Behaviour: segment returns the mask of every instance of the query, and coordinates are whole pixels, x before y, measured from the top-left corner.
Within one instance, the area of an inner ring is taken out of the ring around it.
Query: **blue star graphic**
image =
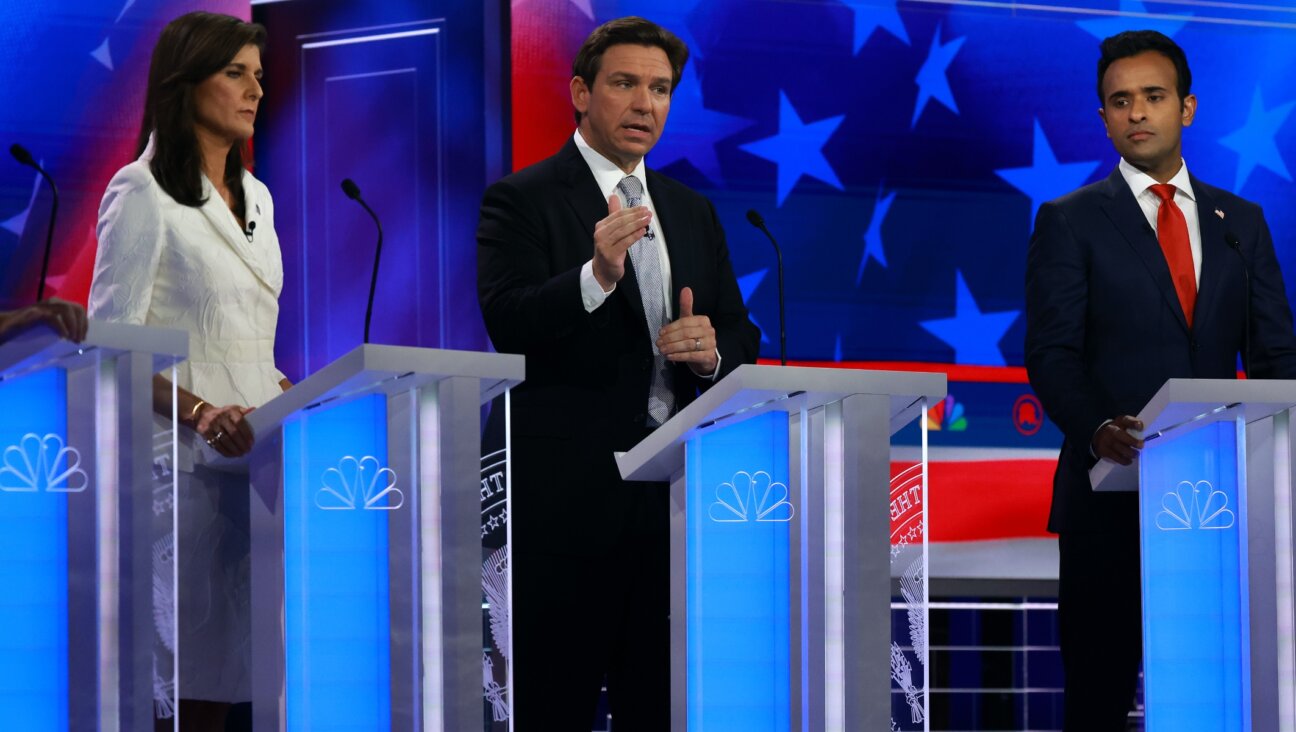
[[[899,12],[896,0],[841,0],[853,12],[854,20],[853,53],[858,53],[876,28],[881,27],[908,45],[912,45]]]
[[[1184,13],[1171,17],[1150,14],[1142,0],[1121,0],[1117,14],[1099,19],[1077,21],[1078,26],[1098,39],[1104,39],[1123,31],[1144,29],[1155,30],[1171,38],[1186,25],[1186,18],[1192,17],[1193,13]]]
[[[1031,215],[1032,223],[1040,204],[1061,196],[1081,186],[1099,165],[1101,161],[1087,161],[1071,163],[1059,163],[1056,158],[1038,120],[1034,122],[1034,146],[1032,167],[1001,169],[995,171],[997,175],[1030,197],[1032,202]]]
[[[930,100],[934,98],[956,114],[959,112],[946,76],[947,69],[965,41],[966,37],[957,38],[946,44],[940,42],[941,28],[939,23],[934,34],[928,56],[914,79],[919,88],[910,128],[915,126]]]
[[[594,20],[594,12],[592,6],[592,0],[570,0],[570,3],[590,20]]]
[[[689,51],[690,66],[703,59],[704,53],[701,45],[694,36],[688,24],[688,17],[696,7],[700,0],[687,0],[676,9],[681,21],[676,26],[668,26],[677,37],[684,42]]]
[[[865,270],[870,259],[876,259],[884,269],[888,266],[885,254],[881,231],[882,226],[896,195],[894,191],[883,199],[880,189],[869,225],[863,238],[866,244],[857,272],[856,286],[860,285]]]
[[[776,164],[778,169],[777,178],[777,205],[781,206],[793,187],[804,174],[814,177],[839,189],[844,187],[822,153],[822,148],[844,119],[844,114],[807,124],[803,123],[784,92],[780,90],[779,132],[774,136],[742,145],[741,149]]]
[[[980,311],[960,271],[956,271],[956,291],[955,316],[951,318],[923,321],[919,323],[927,330],[955,349],[955,364],[1007,365],[997,344],[1017,318],[1020,311],[1006,311],[995,313],[984,313]]]
[[[650,160],[656,169],[680,160],[689,160],[710,182],[723,185],[720,163],[714,147],[721,140],[752,125],[753,121],[740,117],[707,109],[704,104],[702,89],[695,66],[690,64],[685,67],[680,84],[672,98],[668,121],[670,130],[653,149]]]
[[[754,315],[750,311],[750,300],[755,291],[759,286],[768,272],[767,268],[736,278],[744,304],[749,308],[749,318],[753,324],[757,326],[761,333],[761,343],[770,343],[765,333],[765,329],[761,327]]]
[[[1220,143],[1239,154],[1239,165],[1235,181],[1234,192],[1239,194],[1256,165],[1262,166],[1290,182],[1292,178],[1275,141],[1275,136],[1292,111],[1296,102],[1288,102],[1266,112],[1262,98],[1261,90],[1257,87],[1254,94],[1248,119],[1242,128],[1221,139]]]

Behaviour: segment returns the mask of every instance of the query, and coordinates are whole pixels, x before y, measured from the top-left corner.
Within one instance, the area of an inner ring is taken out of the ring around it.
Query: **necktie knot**
[[[1170,184],[1155,184],[1149,187],[1155,195],[1164,203],[1173,202],[1174,196],[1177,190],[1175,186]]]
[[[632,207],[638,205],[642,202],[643,186],[636,176],[631,175],[625,177],[618,183],[618,187],[622,192],[626,198],[627,205]]]

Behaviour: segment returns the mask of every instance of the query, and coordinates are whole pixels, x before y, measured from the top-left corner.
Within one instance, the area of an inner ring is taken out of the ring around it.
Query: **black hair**
[[[151,134],[155,134],[154,153],[149,168],[164,191],[182,205],[197,207],[204,204],[201,154],[195,130],[195,87],[227,66],[245,46],[252,45],[264,50],[266,31],[260,24],[248,23],[232,16],[205,12],[191,12],[176,18],[163,29],[151,58],[142,124],[137,143],[136,157],[144,152]],[[236,215],[241,219],[245,216],[242,177],[245,158],[251,158],[246,143],[233,145],[226,159],[224,181],[235,201]]]
[[[1168,58],[1174,65],[1177,77],[1176,90],[1182,103],[1190,94],[1192,78],[1185,52],[1172,40],[1160,32],[1149,30],[1136,30],[1123,32],[1107,38],[1102,41],[1100,48],[1101,55],[1098,63],[1097,92],[1100,102],[1105,104],[1103,85],[1105,74],[1112,63],[1118,60],[1139,55],[1146,52],[1157,52]]]

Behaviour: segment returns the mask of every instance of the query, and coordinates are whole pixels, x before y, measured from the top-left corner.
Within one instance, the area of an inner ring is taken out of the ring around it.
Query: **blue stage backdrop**
[[[777,358],[777,294],[773,250],[744,217],[748,208],[760,211],[785,248],[789,358],[839,364],[944,370],[951,376],[950,397],[933,418],[931,538],[936,541],[1043,537],[1059,434],[1043,417],[1023,372],[1025,254],[1038,205],[1110,174],[1118,160],[1097,114],[1096,72],[1099,41],[1121,30],[1152,27],[1174,38],[1189,54],[1199,106],[1195,124],[1185,132],[1185,159],[1195,176],[1264,205],[1291,296],[1296,290],[1296,192],[1289,165],[1296,165],[1296,14],[1289,2],[1145,2],[1141,0],[1043,0],[1030,4],[992,0],[515,0],[512,4],[512,161],[519,168],[553,153],[573,130],[567,92],[571,59],[588,31],[610,18],[637,13],[655,20],[685,39],[693,53],[673,100],[665,133],[646,163],[706,193],[717,204],[745,300],[765,334],[762,357]]]
[[[476,301],[475,229],[481,193],[492,179],[504,175],[502,102],[504,43],[500,3],[435,0],[389,0],[380,3],[349,0],[254,4],[254,18],[267,26],[270,40],[265,62],[267,95],[258,130],[258,173],[274,193],[285,267],[285,282],[276,352],[281,368],[294,377],[312,373],[360,343],[377,233],[367,213],[342,193],[340,180],[350,177],[382,220],[385,237],[371,337],[374,343],[473,350],[489,350]]]
[[[1188,51],[1200,105],[1196,123],[1185,133],[1185,158],[1195,176],[1265,205],[1291,289],[1296,279],[1296,221],[1289,159],[1296,166],[1296,15],[1289,2],[1223,3],[1074,0],[1031,3],[920,0],[514,0],[514,162],[518,167],[552,153],[572,129],[566,89],[572,57],[582,38],[598,23],[621,15],[642,14],[669,27],[689,44],[693,55],[673,101],[665,134],[646,162],[712,196],[728,231],[734,263],[755,318],[768,334],[776,333],[777,305],[772,250],[743,217],[749,207],[761,212],[786,249],[789,357],[801,359],[914,361],[1000,366],[1022,364],[1024,258],[1037,205],[1107,175],[1118,161],[1097,116],[1096,67],[1099,39],[1128,28],[1157,28]],[[762,356],[777,356],[777,338],[764,344]]]

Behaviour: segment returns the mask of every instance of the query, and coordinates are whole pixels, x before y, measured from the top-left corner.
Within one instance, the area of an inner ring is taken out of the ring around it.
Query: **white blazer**
[[[251,241],[205,175],[202,179],[206,204],[196,208],[179,204],[159,186],[148,167],[155,147],[152,139],[139,159],[114,174],[101,203],[97,227],[98,247],[89,301],[89,316],[104,320],[183,329],[189,332],[189,359],[177,369],[177,384],[213,405],[259,406],[282,392],[279,381],[285,377],[274,365],[274,346],[283,278],[282,257],[274,225],[273,203],[267,187],[246,171],[242,174],[248,226],[254,226]]]

